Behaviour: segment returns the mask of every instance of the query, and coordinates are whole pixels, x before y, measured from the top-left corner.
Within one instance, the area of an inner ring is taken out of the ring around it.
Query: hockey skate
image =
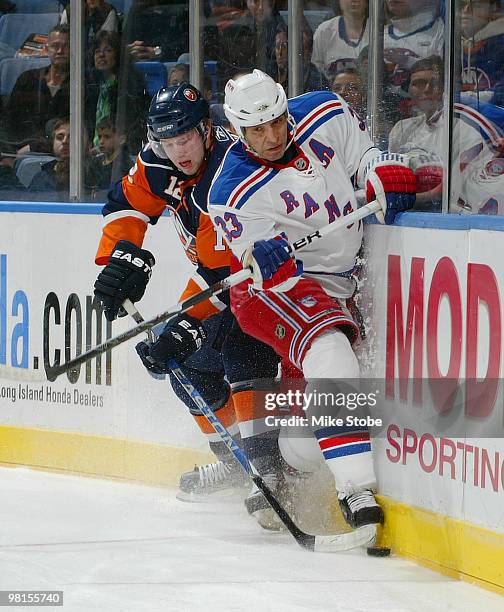
[[[339,502],[343,516],[349,525],[354,529],[370,524],[383,523],[384,519],[383,511],[376,501],[373,492],[367,489],[362,491],[347,494],[343,493],[338,495]]]
[[[182,501],[195,502],[199,502],[212,501],[216,498],[223,496],[230,495],[236,491],[248,486],[250,481],[240,466],[234,459],[223,461],[221,460],[201,466],[195,466],[193,470],[182,474],[180,478],[179,487],[176,498]]]
[[[250,493],[245,500],[245,506],[249,515],[253,516],[262,528],[272,531],[280,531],[285,527],[266,499],[258,488],[254,484]],[[285,506],[285,481],[282,473],[271,473],[261,476],[265,483],[281,504]]]

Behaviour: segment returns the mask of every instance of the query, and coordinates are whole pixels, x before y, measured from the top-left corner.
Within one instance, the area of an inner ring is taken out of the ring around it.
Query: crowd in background
[[[151,97],[160,86],[189,80],[189,8],[187,0],[83,0],[85,20],[86,64],[84,140],[86,144],[85,187],[90,199],[100,197],[108,187],[126,173],[145,138],[145,119]],[[38,199],[50,199],[50,193],[68,193],[69,173],[70,3],[48,0],[39,1],[55,7],[54,24],[45,31],[34,31],[15,49],[5,36],[0,19],[0,85],[2,91],[0,188],[21,192],[47,192]],[[417,210],[439,210],[447,161],[443,155],[443,135],[446,119],[443,112],[444,78],[445,0],[383,0],[385,12],[383,69],[380,112],[376,120],[376,137],[381,148],[406,155],[418,178]],[[501,213],[497,191],[503,175],[501,129],[504,125],[504,17],[499,0],[455,0],[461,40],[456,59],[456,104],[453,124],[454,154],[449,163],[453,173],[456,198],[453,210],[468,212]],[[288,91],[289,75],[288,57],[287,0],[205,0],[202,36],[205,63],[204,90],[215,122],[226,124],[222,108],[222,93],[227,80],[256,67],[266,71]],[[329,89],[343,97],[363,120],[367,117],[369,35],[368,0],[305,1],[301,35],[304,92]],[[2,86],[3,64],[22,68],[8,92]],[[27,1],[0,0],[0,15],[18,14]]]

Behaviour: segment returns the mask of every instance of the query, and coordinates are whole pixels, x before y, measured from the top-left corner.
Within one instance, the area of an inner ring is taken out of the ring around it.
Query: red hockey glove
[[[442,186],[443,176],[443,165],[440,156],[434,153],[424,152],[418,152],[420,153],[411,155],[409,165],[416,177],[417,183],[417,193],[423,193],[438,188]]]
[[[376,214],[381,223],[393,224],[397,214],[409,209],[414,205],[416,197],[416,177],[401,155],[384,153],[372,161],[366,175],[366,194],[368,203],[376,199],[382,207],[382,215]]]

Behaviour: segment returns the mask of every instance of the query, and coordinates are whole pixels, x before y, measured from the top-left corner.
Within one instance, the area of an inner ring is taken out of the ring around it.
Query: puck
[[[391,549],[387,547],[377,546],[370,546],[372,547],[367,547],[367,553],[369,556],[380,557],[385,557],[390,556],[391,552]]]

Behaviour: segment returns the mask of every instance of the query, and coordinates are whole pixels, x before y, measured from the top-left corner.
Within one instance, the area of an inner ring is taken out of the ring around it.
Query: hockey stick
[[[286,528],[302,548],[317,552],[342,552],[366,545],[372,545],[376,536],[376,525],[367,525],[350,532],[331,535],[314,535],[304,532],[297,526],[261,477],[252,471],[252,467],[243,452],[233,439],[230,433],[209,407],[203,398],[183,372],[175,360],[169,360],[167,365],[188,394],[198,407],[219,436],[263,495]]]
[[[59,364],[46,368],[46,376],[42,372],[21,368],[16,368],[0,364],[0,378],[23,381],[54,381],[57,377],[135,337],[145,331],[146,332],[160,323],[185,312],[194,306],[237,285],[249,278],[251,273],[249,269],[244,269],[227,277],[165,311],[148,320],[144,321],[133,328],[125,331],[109,339],[63,364]],[[314,241],[320,239],[337,230],[354,223],[368,216],[381,210],[381,206],[378,202],[374,201],[345,216],[339,218],[331,224],[304,237],[291,244],[290,252],[297,252]]]
[[[219,436],[250,478],[261,492],[286,528],[301,547],[311,551],[320,552],[342,552],[373,543],[376,536],[376,525],[367,525],[350,532],[331,535],[311,535],[301,530],[294,522],[259,474],[253,471],[253,467],[242,450],[237,444],[230,433],[211,409],[175,360],[171,359],[166,363],[173,374]],[[144,319],[130,300],[126,300],[122,305],[139,325]]]

